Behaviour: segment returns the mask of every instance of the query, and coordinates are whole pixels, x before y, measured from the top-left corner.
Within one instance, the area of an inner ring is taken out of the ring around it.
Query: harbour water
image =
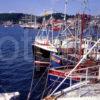
[[[44,89],[45,89],[46,75],[43,76],[41,80],[40,81],[41,75],[41,73],[34,75],[33,76],[34,68],[35,68],[33,63],[34,57],[32,51],[32,44],[34,40],[36,33],[37,35],[37,30],[33,29],[24,29],[17,25],[13,26],[15,27],[6,27],[0,26],[0,92],[14,92],[18,91],[20,94],[19,100],[27,100],[27,97],[30,89],[32,78],[34,78],[33,83],[33,87],[31,93],[32,93],[30,99],[31,100],[40,100],[40,99],[42,96]],[[94,33],[93,35],[95,35]],[[33,77],[35,76],[35,78]]]
[[[32,47],[32,43],[34,39],[34,35],[35,36],[37,31],[33,29],[24,29],[20,27],[17,25],[13,26],[15,27],[6,27],[0,26],[0,92],[13,92],[17,91],[20,92],[20,100],[26,100],[30,87],[33,74],[33,68],[34,70],[33,62]],[[43,88],[43,79],[32,92],[31,99],[34,100],[39,100],[42,92],[41,92]],[[34,79],[33,85],[34,85],[38,82],[38,78]]]

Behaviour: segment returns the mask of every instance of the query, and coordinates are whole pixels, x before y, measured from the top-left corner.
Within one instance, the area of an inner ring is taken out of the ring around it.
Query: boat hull
[[[34,59],[34,63],[36,67],[48,67],[50,64],[50,51],[48,51],[39,47],[35,45],[32,45],[33,53]]]
[[[62,77],[54,75],[48,74],[47,88],[46,90],[50,92],[51,93],[62,81],[62,79],[63,81],[65,77]],[[79,82],[79,79],[76,78],[75,80],[75,78],[70,81],[70,78],[67,78],[63,84],[56,90],[59,91],[60,91],[70,86],[71,85],[75,84],[75,83]]]

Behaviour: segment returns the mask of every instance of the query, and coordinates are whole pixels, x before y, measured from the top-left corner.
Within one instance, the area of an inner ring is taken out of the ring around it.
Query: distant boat
[[[7,21],[3,23],[3,25],[5,28],[9,27],[13,27],[14,26],[12,21]]]
[[[28,16],[24,16],[26,17],[21,20],[25,22],[23,23],[18,24],[21,26],[19,27],[32,29],[37,29],[38,27],[37,21],[35,20],[37,20],[35,15],[34,19],[34,23],[33,20],[33,16],[31,15],[30,19]]]

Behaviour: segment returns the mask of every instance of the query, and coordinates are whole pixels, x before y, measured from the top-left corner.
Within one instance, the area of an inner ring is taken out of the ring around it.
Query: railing
[[[73,81],[72,80],[72,78],[76,78],[76,77],[80,79],[80,83],[82,80],[86,80],[87,82],[87,80],[98,79],[98,78],[100,74],[99,69],[100,71],[100,65],[95,66],[85,68],[77,69],[68,77],[70,77],[70,81]],[[84,73],[81,72],[81,75],[79,71],[84,71],[82,72]],[[69,85],[71,86],[72,84]],[[71,82],[69,82],[71,83],[73,82]],[[95,71],[92,71],[93,70]]]
[[[86,57],[87,55],[91,53],[91,52],[100,41],[100,39],[98,39],[98,40],[91,48],[87,53],[76,65],[69,73],[67,76],[66,74],[66,76],[62,82],[58,85],[50,95],[51,96],[56,92],[58,88],[62,85],[69,76],[72,75],[73,71],[74,73],[76,69],[77,70],[78,67],[81,63]],[[88,75],[88,72],[85,73],[87,74],[86,77]],[[88,70],[87,69],[87,71],[88,71]],[[87,79],[88,78],[86,78],[86,79]]]
[[[80,71],[85,71],[85,73],[81,75],[72,74],[69,76],[70,82],[70,87],[67,88],[54,94],[55,98],[59,98],[61,96],[65,95],[67,93],[72,92],[76,90],[77,92],[77,96],[81,97],[82,96],[83,96],[89,92],[91,90],[88,89],[89,87],[89,85],[93,85],[91,81],[89,80],[94,79],[92,80],[98,79],[98,78],[100,75],[100,65],[96,65],[98,66],[87,67],[89,68],[83,68],[75,70],[75,72]],[[97,68],[98,70],[93,73],[97,72],[96,73],[98,72],[98,75],[91,74],[94,72],[90,73],[89,70]],[[80,79],[78,83],[74,84],[72,84],[72,82],[73,78],[77,78],[76,77]],[[83,94],[82,91],[82,90],[84,86],[87,86],[88,84],[88,87],[85,88],[87,88],[84,92]]]

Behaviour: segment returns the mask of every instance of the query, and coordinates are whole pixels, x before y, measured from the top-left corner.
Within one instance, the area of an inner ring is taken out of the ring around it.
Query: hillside
[[[31,15],[34,21],[34,15],[25,14],[21,13],[0,13],[0,23],[2,23],[6,21],[12,21],[14,23],[19,23],[17,22],[22,21],[23,17],[27,16],[30,17]],[[54,13],[52,14],[53,18],[58,19],[63,19],[64,15],[65,14],[59,13]],[[44,16],[37,16],[37,22],[41,23],[43,19]],[[46,15],[46,20],[50,18],[51,17],[50,13],[49,15]],[[66,19],[70,18],[71,17],[75,17],[70,15],[71,16],[67,15],[66,15]]]
[[[20,22],[18,21],[22,19],[21,18],[25,15],[21,13],[1,13],[0,16],[0,23],[4,22],[5,21],[14,21],[12,22],[17,23]]]

